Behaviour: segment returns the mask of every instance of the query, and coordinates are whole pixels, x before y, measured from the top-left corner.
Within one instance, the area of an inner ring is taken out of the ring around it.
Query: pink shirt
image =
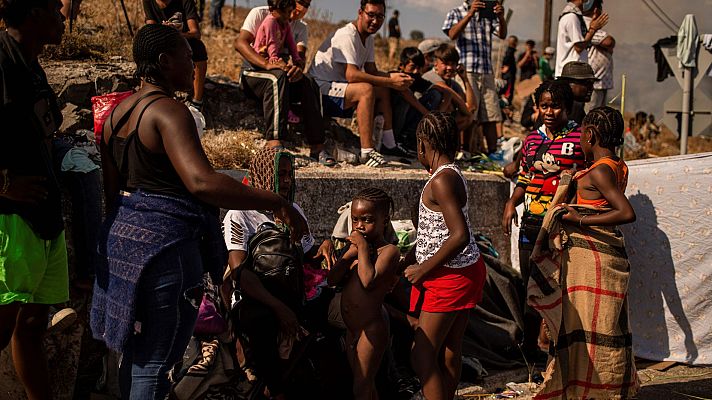
[[[280,59],[279,54],[285,44],[294,62],[301,62],[302,60],[298,52],[290,26],[287,22],[283,26],[274,16],[270,14],[263,21],[257,31],[255,39],[252,47],[261,55],[269,61],[276,61]]]

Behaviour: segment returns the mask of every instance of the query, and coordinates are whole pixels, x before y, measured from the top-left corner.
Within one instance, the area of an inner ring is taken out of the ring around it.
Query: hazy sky
[[[650,44],[663,36],[671,34],[670,30],[662,25],[641,0],[606,0],[603,5],[612,18],[607,30],[619,40],[629,43],[645,42]],[[414,29],[422,30],[428,36],[442,36],[440,28],[448,10],[461,4],[459,0],[387,0],[388,9],[399,9],[401,16],[400,20],[403,32],[407,34]],[[525,38],[531,38],[540,42],[543,32],[543,0],[505,0],[504,4],[505,8],[511,8],[514,12],[510,25],[510,32]],[[698,25],[701,32],[712,32],[712,20],[709,16],[712,9],[712,0],[656,0],[657,4],[675,21],[679,24],[687,13],[696,13]],[[331,11],[333,21],[354,18],[359,4],[358,0],[312,0],[312,6],[316,9]],[[565,0],[554,0],[555,15],[565,5]],[[707,18],[703,18],[704,10],[707,10]]]
[[[658,39],[677,33],[664,26],[641,0],[604,0],[604,8],[611,16],[610,22],[604,29],[614,36],[619,46],[614,54],[616,85],[614,96],[620,90],[620,77],[624,72],[628,78],[628,110],[633,111],[643,109],[661,116],[663,112],[663,102],[679,88],[672,77],[661,83],[655,82],[656,67],[651,47]],[[427,37],[445,37],[440,29],[445,16],[450,9],[462,4],[462,0],[386,0],[390,16],[393,9],[399,9],[401,27],[406,37],[415,29],[423,31]],[[543,35],[543,0],[504,0],[504,6],[514,11],[508,32],[518,35],[522,39],[532,39],[540,43]],[[687,13],[695,14],[700,33],[712,33],[712,0],[654,0],[678,26]],[[325,12],[330,15],[332,22],[354,19],[359,5],[359,0],[312,0],[313,10],[324,16]],[[556,19],[566,0],[553,0],[554,14],[552,41],[556,38]]]

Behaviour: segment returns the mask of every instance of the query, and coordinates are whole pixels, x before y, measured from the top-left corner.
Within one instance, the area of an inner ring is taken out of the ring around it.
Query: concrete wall
[[[428,175],[425,171],[413,170],[367,170],[354,169],[346,172],[336,169],[323,172],[296,170],[297,186],[296,201],[304,210],[313,233],[317,238],[322,239],[330,236],[338,215],[337,211],[339,207],[351,200],[356,193],[369,186],[378,187],[386,191],[393,197],[395,205],[394,219],[410,219],[413,208],[417,206],[421,191],[428,179]],[[465,176],[468,182],[469,206],[469,215],[473,230],[490,237],[504,262],[510,263],[510,240],[502,233],[501,222],[504,206],[509,197],[510,189],[509,182],[496,175],[466,172]],[[241,180],[245,175],[245,171],[234,170],[222,172]]]
[[[425,171],[400,171],[380,170],[344,172],[336,170],[327,172],[297,172],[297,202],[304,210],[309,220],[310,226],[315,235],[321,238],[328,237],[332,232],[339,207],[349,201],[359,191],[370,186],[378,187],[385,190],[393,197],[395,205],[394,219],[411,219],[411,211],[417,206],[422,189],[429,178]],[[501,222],[504,205],[509,197],[509,183],[502,178],[494,175],[475,173],[465,173],[468,184],[469,204],[469,216],[474,232],[479,232],[491,238],[504,261],[509,262],[509,239],[502,233]]]

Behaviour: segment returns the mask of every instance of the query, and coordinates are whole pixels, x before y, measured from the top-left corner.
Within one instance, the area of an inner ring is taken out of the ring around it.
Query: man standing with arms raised
[[[467,71],[469,80],[472,84],[479,102],[478,120],[482,126],[487,143],[488,154],[496,151],[497,131],[496,124],[502,120],[497,91],[495,86],[491,58],[492,36],[495,32],[499,38],[504,39],[507,34],[507,25],[504,16],[504,10],[500,3],[493,1],[465,0],[461,6],[453,9],[448,13],[442,29],[451,40],[455,40],[461,57],[462,63]]]
[[[597,31],[602,28],[607,24],[609,18],[608,14],[603,13],[591,20],[588,30],[581,10],[590,8],[596,0],[569,0],[559,17],[556,55],[555,78],[561,76],[563,68],[568,62],[575,61],[588,63],[588,49],[591,45]]]
[[[320,88],[324,113],[333,117],[351,118],[355,109],[361,145],[360,161],[370,167],[379,167],[386,164],[384,157],[374,149],[373,131],[376,111],[384,117],[381,153],[404,158],[410,155],[396,143],[392,127],[392,114],[389,88],[401,91],[407,90],[414,80],[408,75],[400,72],[390,73],[379,71],[375,65],[374,42],[374,34],[379,31],[385,18],[385,0],[361,0],[361,6],[356,20],[347,24],[326,38],[317,52],[309,73],[313,76]]]

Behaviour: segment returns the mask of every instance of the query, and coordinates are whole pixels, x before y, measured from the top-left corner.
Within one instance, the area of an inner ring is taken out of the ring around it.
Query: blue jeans
[[[209,12],[210,14],[211,26],[214,28],[223,28],[224,24],[222,18],[222,9],[226,0],[211,0],[210,8]]]
[[[82,279],[93,278],[94,274],[97,255],[96,249],[99,230],[102,221],[101,180],[101,170],[95,170],[89,173],[79,172],[63,172],[61,176],[70,193],[72,206],[72,216],[71,235],[75,251],[77,278]]]
[[[203,271],[198,241],[191,241],[175,245],[163,252],[147,266],[139,281],[136,302],[136,321],[140,323],[140,331],[130,338],[124,350],[120,367],[120,387],[123,400],[164,400],[169,393],[171,384],[168,379],[168,372],[181,360],[192,334],[202,296],[202,275]]]

